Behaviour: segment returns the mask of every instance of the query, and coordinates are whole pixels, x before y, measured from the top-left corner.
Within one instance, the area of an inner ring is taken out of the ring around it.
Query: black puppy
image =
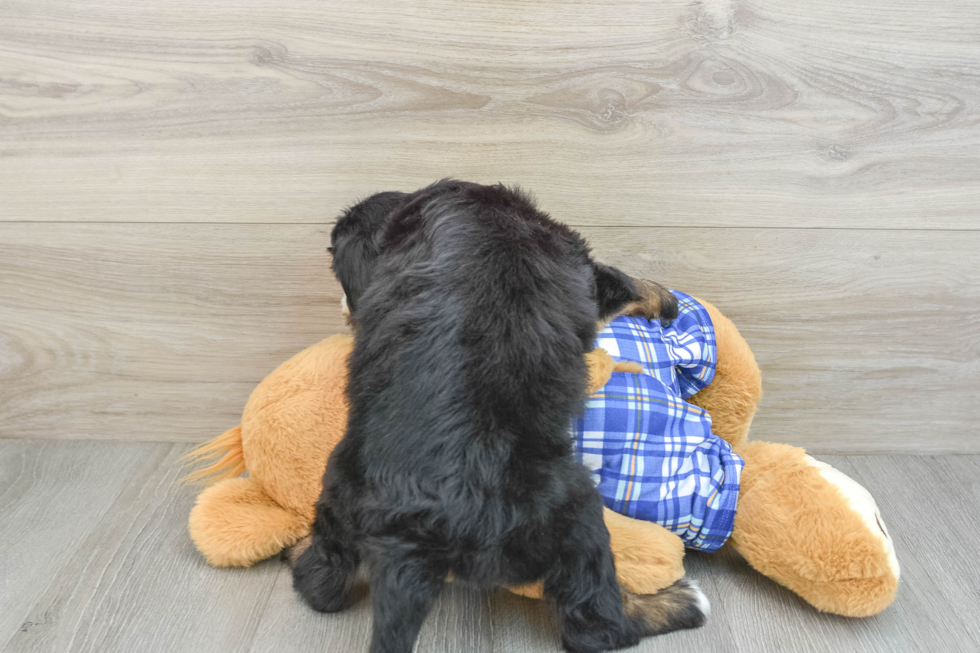
[[[328,461],[310,547],[297,559],[293,585],[317,611],[341,611],[351,603],[354,574],[362,558],[368,562],[374,618],[371,652],[408,653],[447,575],[480,586],[515,585],[541,580],[558,607],[564,647],[571,651],[596,651],[635,645],[640,637],[703,624],[707,604],[695,586],[682,581],[652,596],[624,595],[617,581],[600,499],[585,468],[575,461],[568,431],[571,418],[582,409],[586,384],[585,353],[592,347],[598,321],[643,298],[628,276],[593,262],[581,236],[548,218],[518,191],[445,180],[394,202],[395,207],[383,220],[363,206],[339,222],[332,235],[335,270],[348,295],[358,328],[349,377],[350,412],[347,433]],[[380,222],[380,234],[369,228],[373,218]]]

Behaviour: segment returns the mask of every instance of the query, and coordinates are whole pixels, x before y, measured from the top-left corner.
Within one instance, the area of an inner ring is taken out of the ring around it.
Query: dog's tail
[[[673,584],[653,594],[639,595],[623,590],[623,603],[625,614],[637,623],[641,637],[664,634],[672,631],[699,627],[704,624],[710,611],[710,605],[706,597],[695,582],[687,579],[680,579]]]
[[[180,460],[185,465],[207,462],[205,466],[190,472],[180,482],[187,483],[200,483],[211,484],[220,480],[239,476],[246,471],[242,439],[241,424],[219,436],[196,447],[182,456]]]

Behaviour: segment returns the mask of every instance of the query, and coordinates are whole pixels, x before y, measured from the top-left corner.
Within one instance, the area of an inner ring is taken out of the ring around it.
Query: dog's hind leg
[[[621,591],[617,579],[607,531],[602,519],[602,507],[599,495],[585,495],[584,505],[577,506],[577,513],[571,514],[573,507],[562,512],[572,520],[555,556],[555,560],[544,581],[544,593],[554,599],[559,613],[562,641],[565,650],[576,653],[588,653],[632,646],[638,643],[640,638],[639,629],[624,615]]]
[[[327,504],[319,503],[317,509],[311,544],[297,559],[293,572],[293,586],[314,610],[325,612],[337,612],[345,609],[353,603],[353,585],[359,562],[359,554],[347,531]]]
[[[387,546],[370,560],[371,576],[370,591],[373,609],[373,631],[370,653],[411,653],[425,617],[438,596],[445,581],[447,570],[444,565],[436,562],[424,553],[412,550],[407,551],[398,546]]]
[[[635,645],[641,637],[703,625],[708,605],[698,589],[682,580],[662,591],[651,595],[636,595],[623,591],[618,583],[607,530],[602,517],[602,503],[597,493],[582,499],[565,538],[559,546],[555,562],[545,579],[544,592],[555,599],[559,612],[563,645],[566,650],[577,653],[623,648]]]

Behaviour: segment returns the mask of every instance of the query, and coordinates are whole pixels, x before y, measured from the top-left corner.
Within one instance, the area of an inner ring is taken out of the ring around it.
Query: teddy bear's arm
[[[734,446],[745,442],[758,404],[762,397],[761,372],[752,351],[733,323],[712,305],[696,298],[707,311],[712,321],[716,340],[717,358],[714,378],[709,385],[686,400],[708,411],[712,419],[712,432]]]
[[[587,395],[595,394],[609,381],[613,372],[642,373],[643,369],[639,363],[632,361],[615,361],[604,349],[598,348],[586,353],[585,358],[588,369],[588,384]]]

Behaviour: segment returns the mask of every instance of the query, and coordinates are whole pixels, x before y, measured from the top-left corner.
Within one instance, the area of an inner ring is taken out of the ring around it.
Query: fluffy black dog
[[[328,461],[310,547],[297,559],[293,585],[313,608],[327,612],[342,610],[352,603],[352,583],[360,561],[368,561],[373,611],[372,653],[408,653],[448,574],[478,586],[516,585],[541,580],[559,610],[563,644],[568,651],[596,651],[635,645],[641,637],[702,624],[707,606],[696,587],[683,581],[651,596],[624,595],[617,581],[600,499],[586,470],[574,460],[568,424],[583,404],[587,375],[583,356],[593,345],[598,321],[644,299],[628,275],[594,262],[581,236],[542,213],[518,190],[446,180],[407,196],[378,195],[348,212],[332,233],[335,272],[345,288],[358,331],[350,361],[348,429]]]

